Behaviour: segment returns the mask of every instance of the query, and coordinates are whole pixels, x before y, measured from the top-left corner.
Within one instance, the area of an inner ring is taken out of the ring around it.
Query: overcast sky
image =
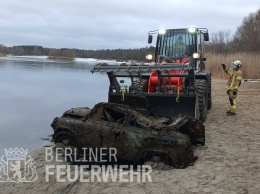
[[[208,28],[210,33],[214,32],[230,30],[231,34],[235,32],[238,26],[240,26],[243,18],[260,8],[260,0],[159,0],[1,0],[0,23],[0,43],[7,46],[20,45],[40,45],[45,47],[58,48],[99,49],[134,48],[139,48],[147,46],[147,37],[148,31],[158,28],[185,28],[190,26],[203,27]]]

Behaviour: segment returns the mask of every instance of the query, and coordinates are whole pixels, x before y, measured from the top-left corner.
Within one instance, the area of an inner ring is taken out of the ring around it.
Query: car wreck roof
[[[95,65],[93,69],[91,71],[92,73],[99,72],[109,72],[122,73],[141,72],[146,73],[154,71],[165,71],[165,70],[169,71],[175,69],[175,70],[186,69],[184,70],[189,69],[190,65],[187,63],[169,63],[149,64],[135,64],[135,65],[123,63],[120,64],[116,63],[112,64],[102,63],[98,63],[100,64]]]

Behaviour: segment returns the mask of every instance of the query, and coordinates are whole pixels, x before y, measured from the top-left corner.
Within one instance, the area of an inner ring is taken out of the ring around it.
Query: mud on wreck
[[[77,148],[79,151],[83,148],[103,148],[101,147],[114,148],[117,150],[117,159],[123,161],[128,161],[137,164],[142,164],[149,161],[159,161],[177,168],[184,168],[193,163],[196,159],[192,145],[197,144],[205,145],[205,128],[201,121],[186,115],[181,115],[170,118],[153,115],[143,110],[134,109],[126,105],[111,103],[97,103],[92,109],[86,108],[73,108],[67,111],[60,117],[55,118],[51,125],[54,130],[53,139],[55,143],[67,147]]]

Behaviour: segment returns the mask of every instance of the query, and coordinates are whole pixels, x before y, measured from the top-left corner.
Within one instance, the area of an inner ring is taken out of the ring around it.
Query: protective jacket
[[[240,86],[242,78],[242,71],[240,69],[236,71],[230,68],[224,69],[224,71],[230,76],[227,83],[226,89],[229,90],[238,90],[239,85]]]

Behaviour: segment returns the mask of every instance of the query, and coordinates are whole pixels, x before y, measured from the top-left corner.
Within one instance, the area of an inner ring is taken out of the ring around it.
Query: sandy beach
[[[260,190],[260,115],[260,82],[251,83],[243,82],[238,93],[238,107],[236,116],[227,117],[225,113],[229,107],[229,103],[225,88],[226,80],[217,79],[213,79],[213,106],[209,111],[207,119],[205,123],[206,129],[206,146],[200,146],[195,150],[195,154],[199,157],[195,164],[185,169],[175,169],[171,168],[161,169],[153,169],[151,176],[152,182],[131,183],[113,182],[76,182],[67,193],[129,193],[179,193],[177,194],[186,193],[245,193],[257,194]],[[45,167],[46,165],[44,148],[33,151],[30,155],[36,162],[38,177],[35,182],[27,183],[1,183],[0,192],[2,194],[14,193],[27,194],[35,194],[59,193],[71,183],[68,182],[57,183],[54,175],[47,183],[45,179]],[[48,162],[47,164],[55,164],[55,162]]]

